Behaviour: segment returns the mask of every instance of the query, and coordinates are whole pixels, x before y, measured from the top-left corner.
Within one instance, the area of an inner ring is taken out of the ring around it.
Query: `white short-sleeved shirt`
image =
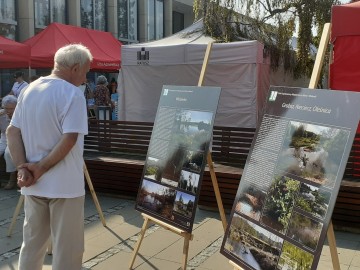
[[[19,82],[15,82],[12,88],[12,93],[13,91],[14,96],[19,97],[20,94],[22,90],[26,88],[29,84],[25,81],[24,81],[20,83]]]
[[[6,130],[10,122],[10,121],[7,115],[5,114],[4,114],[0,116],[0,133],[1,131],[0,140],[0,154],[1,156],[4,152],[7,145]]]
[[[67,156],[42,176],[34,186],[21,188],[21,193],[25,195],[31,195],[52,198],[73,198],[85,195],[84,183],[83,164],[83,149],[84,135],[88,133],[86,104],[84,96],[79,88],[61,79],[49,77],[42,77],[32,83],[20,97],[10,124],[20,129],[25,147],[27,162],[38,162],[50,153],[50,152],[59,141],[62,135],[66,133],[79,133],[78,138],[76,143]]]

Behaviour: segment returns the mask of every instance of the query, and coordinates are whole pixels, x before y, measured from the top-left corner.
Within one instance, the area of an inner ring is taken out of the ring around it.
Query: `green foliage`
[[[330,22],[331,14],[331,6],[341,2],[337,0],[252,0],[195,0],[193,7],[196,19],[203,17],[204,21],[204,32],[219,42],[228,42],[246,39],[253,40],[258,40],[265,45],[265,52],[271,56],[271,67],[276,70],[281,64],[286,71],[292,72],[296,78],[304,74],[310,75],[313,68],[314,59],[311,55],[311,46],[318,47],[324,24]],[[293,52],[291,46],[291,40],[295,33],[297,37],[297,51]]]
[[[299,188],[299,182],[290,178],[286,177],[277,177],[271,187],[266,204],[266,214],[281,223],[285,227],[288,222],[294,202],[295,195],[296,195]]]

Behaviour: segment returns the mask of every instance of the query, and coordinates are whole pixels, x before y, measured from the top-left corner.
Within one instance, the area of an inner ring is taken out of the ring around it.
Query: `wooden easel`
[[[144,222],[140,234],[139,238],[136,244],[130,264],[128,269],[132,269],[134,263],[145,233],[148,227],[149,222],[152,222],[183,237],[184,237],[183,256],[182,265],[182,269],[186,270],[189,246],[189,242],[193,239],[193,234],[187,232],[170,225],[166,223],[149,216],[143,213]],[[207,156],[207,161],[217,202],[224,230],[226,230],[227,224],[225,213],[222,202],[218,184],[214,169],[214,168],[210,151]],[[198,86],[202,86],[208,61],[212,46],[212,41],[207,46],[200,76]]]
[[[137,254],[149,224],[152,222],[160,226],[181,236],[184,237],[183,255],[182,264],[182,270],[186,270],[187,264],[188,253],[189,245],[189,241],[194,239],[192,234],[175,227],[142,213],[143,219],[144,217],[144,222],[140,233],[139,238],[134,249],[133,255],[128,269],[132,269]]]
[[[106,224],[104,216],[97,197],[94,189],[92,183],[89,173],[86,166],[85,161],[83,167],[83,168],[86,180],[93,199],[98,212],[101,220],[104,227],[106,227]],[[17,205],[14,212],[10,226],[8,230],[8,232],[7,236],[10,237],[14,228],[16,221],[17,218],[19,214],[24,201],[24,196],[20,195]]]
[[[315,89],[318,83],[320,77],[321,69],[323,64],[327,46],[329,42],[330,32],[330,23],[325,23],[319,46],[312,73],[309,84],[309,89]],[[332,260],[333,268],[335,270],[340,270],[340,266],[336,244],[335,236],[333,226],[330,220],[327,232],[327,236]],[[244,270],[242,268],[232,261],[230,259],[229,263],[234,266],[234,270]]]

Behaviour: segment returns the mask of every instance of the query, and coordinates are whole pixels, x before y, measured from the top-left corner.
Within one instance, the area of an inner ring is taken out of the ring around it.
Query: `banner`
[[[360,116],[360,94],[354,92],[278,87],[271,87],[269,94],[263,118],[257,130],[243,173],[232,210],[228,227],[225,234],[220,253],[244,269],[268,270],[273,269],[316,269],[318,263],[337,196]]]
[[[213,125],[221,89],[217,87],[164,86],[163,86],[147,155],[135,207],[138,210],[164,222],[188,232],[192,230],[204,168],[212,134]]]

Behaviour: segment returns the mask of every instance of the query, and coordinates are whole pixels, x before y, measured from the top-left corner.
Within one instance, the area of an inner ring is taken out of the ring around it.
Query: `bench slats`
[[[100,192],[136,197],[140,182],[154,123],[100,120],[89,119],[89,134],[85,137],[84,158],[95,189]],[[236,194],[244,165],[248,156],[255,133],[255,128],[239,128],[215,126],[213,130],[211,153],[224,207],[227,211],[231,210]],[[357,134],[352,147],[343,178],[348,180],[342,182],[332,218],[334,225],[345,226],[350,225],[360,227],[360,134]],[[199,201],[199,205],[217,209],[217,204],[208,167],[205,167]]]

